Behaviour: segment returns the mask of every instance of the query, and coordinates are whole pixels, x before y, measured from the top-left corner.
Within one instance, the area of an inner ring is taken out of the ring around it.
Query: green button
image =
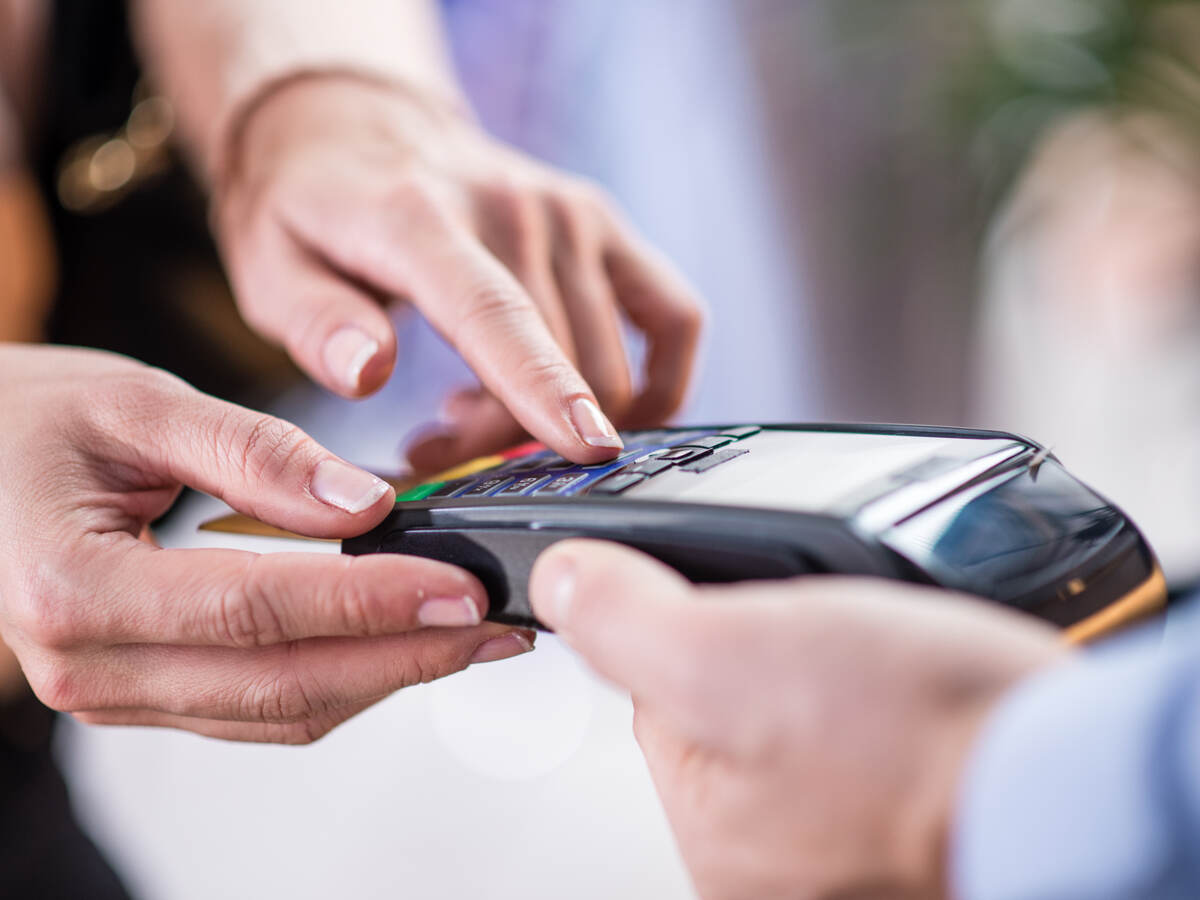
[[[444,480],[422,484],[415,487],[398,496],[396,502],[423,500],[435,492],[445,484]]]

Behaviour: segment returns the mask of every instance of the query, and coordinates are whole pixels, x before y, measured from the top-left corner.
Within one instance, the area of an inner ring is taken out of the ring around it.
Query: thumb
[[[173,377],[149,378],[138,387],[144,395],[131,402],[143,413],[122,418],[119,432],[110,436],[121,450],[115,455],[136,470],[148,471],[219,497],[240,512],[283,528],[316,537],[338,537],[363,533],[382,520],[394,502],[394,491],[385,481],[333,455],[292,423],[207,396]]]
[[[550,548],[539,557],[531,574],[530,589],[532,608],[539,619],[554,630],[604,677],[651,703],[675,706],[680,696],[689,693],[694,683],[692,675],[698,650],[696,643],[705,639],[706,626],[699,612],[695,588],[678,573],[640,552],[612,543],[569,539]]]

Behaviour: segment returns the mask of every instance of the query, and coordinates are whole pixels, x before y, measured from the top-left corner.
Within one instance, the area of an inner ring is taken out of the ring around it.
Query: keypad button
[[[638,448],[623,452],[616,458],[593,464],[580,466],[580,468],[591,471],[612,467],[631,460],[637,458],[645,453],[644,449]]]
[[[506,484],[511,480],[509,477],[493,477],[479,481],[469,488],[457,496],[461,497],[480,496],[489,494]]]
[[[696,447],[708,449],[715,449],[725,446],[730,443],[734,442],[735,438],[721,435],[710,435],[679,442],[680,446]]]
[[[588,493],[603,495],[617,495],[646,480],[646,475],[634,473],[614,473],[598,481],[590,487]]]
[[[502,497],[519,496],[525,494],[548,477],[540,473],[516,478],[514,481],[492,495],[496,497]]]
[[[543,469],[548,461],[556,459],[554,455],[543,452],[529,457],[522,457],[511,460],[495,471],[510,474]]]
[[[434,491],[427,496],[432,499],[449,497],[473,483],[473,479],[460,479],[444,483]]]
[[[426,498],[433,494],[441,486],[441,482],[428,482],[417,485],[397,495],[396,502],[405,502],[421,500]]]
[[[576,468],[576,464],[559,456],[553,455],[539,463],[538,469],[548,472],[559,472]]]
[[[641,474],[651,477],[675,466],[673,461],[655,457],[631,465],[624,468],[622,472],[626,473]]]
[[[719,449],[704,457],[692,461],[679,467],[687,472],[700,473],[705,472],[717,466],[750,452],[748,449]]]
[[[672,447],[664,451],[658,452],[653,455],[654,459],[666,460],[678,464],[709,454],[711,451],[702,448],[688,447]]]
[[[722,429],[718,434],[741,440],[757,434],[762,431],[761,426],[753,425],[733,428]]]
[[[563,494],[589,477],[586,473],[573,473],[558,476],[536,488],[532,493],[537,495]]]

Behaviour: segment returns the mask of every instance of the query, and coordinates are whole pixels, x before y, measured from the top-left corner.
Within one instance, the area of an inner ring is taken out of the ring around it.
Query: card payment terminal
[[[401,494],[386,520],[367,534],[342,542],[346,553],[396,552],[443,560],[471,570],[490,592],[490,620],[537,627],[525,593],[530,569],[541,550],[566,537],[589,537],[618,541],[655,556],[696,582],[725,582],[829,572],[879,576],[967,591],[1045,619],[1083,640],[1155,611],[1165,602],[1165,584],[1152,552],[1135,526],[1116,507],[1071,476],[1050,452],[1029,440],[1008,433],[929,427],[803,424],[693,427],[626,432],[621,456],[600,465],[575,465],[535,443],[461,466]]]

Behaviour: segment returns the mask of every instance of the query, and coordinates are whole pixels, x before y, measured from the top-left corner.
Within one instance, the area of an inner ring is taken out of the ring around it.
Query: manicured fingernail
[[[419,623],[426,626],[435,626],[456,627],[477,625],[482,621],[478,606],[469,596],[450,598],[436,598],[425,601],[418,609],[417,618]]]
[[[337,459],[326,459],[317,466],[312,478],[310,489],[315,498],[354,515],[369,508],[388,492],[390,485],[373,475]]]
[[[575,428],[584,442],[594,447],[617,448],[623,447],[623,443],[612,424],[593,401],[586,397],[577,397],[570,405],[571,415]]]
[[[324,362],[330,374],[346,388],[355,392],[359,389],[362,371],[380,349],[379,343],[357,327],[345,325],[328,338],[323,351]]]
[[[504,635],[490,639],[478,647],[470,660],[471,664],[491,662],[513,657],[531,651],[534,646],[534,632],[520,631],[514,631]]]

